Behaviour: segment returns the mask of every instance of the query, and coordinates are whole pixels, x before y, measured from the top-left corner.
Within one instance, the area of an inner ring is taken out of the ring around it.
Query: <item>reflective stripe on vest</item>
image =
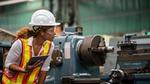
[[[13,78],[6,77],[8,76],[6,74],[5,76],[5,71],[2,79],[2,84],[35,84],[36,82],[36,80],[40,71],[41,67],[38,67],[34,69],[30,74],[26,73],[21,73],[21,72],[16,74]],[[25,68],[26,65],[30,58],[31,58],[32,55],[31,48],[32,50],[31,46],[28,45],[28,39],[21,39],[22,45],[22,55],[21,62],[19,66],[23,68]],[[51,45],[51,42],[49,41],[45,41],[45,43],[43,47],[45,49],[41,52],[43,53],[40,53],[41,56],[45,56],[48,55]]]

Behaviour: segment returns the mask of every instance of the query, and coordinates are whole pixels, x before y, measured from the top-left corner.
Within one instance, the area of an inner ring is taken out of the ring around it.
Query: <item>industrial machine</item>
[[[117,47],[118,45],[119,50],[117,52],[118,56],[117,57],[117,61],[115,69],[113,69],[109,77],[110,77],[109,83],[114,84],[150,84],[150,36],[147,35],[143,36],[136,36],[136,34],[127,34],[129,35],[125,35],[125,37],[123,41],[118,42]]]
[[[56,46],[55,50],[53,54],[54,57],[51,58],[53,58],[51,68],[45,81],[45,84],[98,84],[102,83],[102,80],[100,78],[100,71],[99,66],[104,64],[107,52],[112,52],[113,50],[113,48],[106,47],[105,43],[104,38],[98,35],[90,36],[85,36],[75,35],[79,33],[75,32],[70,32],[72,33],[66,32],[68,33],[64,36],[59,36],[54,39],[55,46]],[[53,64],[57,65],[58,66],[53,66]],[[67,29],[68,30],[72,28]]]
[[[65,27],[66,31],[64,36],[59,36],[54,39],[55,48],[52,57],[52,61],[50,65],[51,68],[50,71],[49,71],[45,81],[45,84],[98,84],[102,82],[102,81],[100,78],[100,71],[99,66],[104,64],[107,52],[112,52],[113,50],[113,49],[106,46],[105,43],[104,38],[98,35],[90,36],[81,36],[82,34],[82,29],[78,29],[82,27],[78,27],[74,28],[75,27],[66,29]],[[0,69],[1,67],[0,73],[0,77],[1,79],[3,68],[3,63],[5,60],[5,58],[11,46],[11,43],[10,45],[6,45],[0,44],[0,51],[1,61]]]
[[[5,66],[3,66],[6,56],[6,55],[9,50],[11,46],[11,44],[1,43],[0,44],[0,82],[1,84],[2,75],[3,67]]]

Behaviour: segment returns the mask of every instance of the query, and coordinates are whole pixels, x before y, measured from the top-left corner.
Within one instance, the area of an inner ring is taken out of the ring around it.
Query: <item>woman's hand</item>
[[[30,72],[34,69],[39,66],[42,66],[44,62],[45,61],[38,60],[38,61],[31,65],[27,65],[25,71],[26,72]]]

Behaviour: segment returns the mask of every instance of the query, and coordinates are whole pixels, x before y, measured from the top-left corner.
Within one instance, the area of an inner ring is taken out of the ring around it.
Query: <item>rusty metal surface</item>
[[[99,36],[87,36],[83,41],[83,42],[80,46],[79,51],[79,55],[82,61],[84,61],[84,63],[91,65],[103,65],[105,62],[105,54],[107,53],[101,52],[93,52],[92,49],[95,48],[96,49],[100,46],[104,46],[105,48],[105,44],[103,43],[105,43],[103,38]]]

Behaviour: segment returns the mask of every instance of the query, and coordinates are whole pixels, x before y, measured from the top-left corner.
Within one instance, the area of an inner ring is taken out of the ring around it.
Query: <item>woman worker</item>
[[[40,9],[42,10],[37,10],[37,11],[33,13],[30,24],[32,27],[32,29],[27,31],[25,34],[26,37],[19,37],[18,35],[18,38],[13,44],[7,56],[5,63],[5,68],[2,80],[2,84],[43,84],[47,74],[47,72],[49,69],[49,65],[51,60],[51,56],[54,48],[53,39],[55,34],[54,31],[55,26],[59,25],[59,23],[57,23],[56,24],[54,15],[49,11],[48,10]],[[29,61],[31,57],[38,56],[47,56],[48,54],[48,56],[44,62],[39,60],[35,63],[32,65],[28,66],[27,64]]]

